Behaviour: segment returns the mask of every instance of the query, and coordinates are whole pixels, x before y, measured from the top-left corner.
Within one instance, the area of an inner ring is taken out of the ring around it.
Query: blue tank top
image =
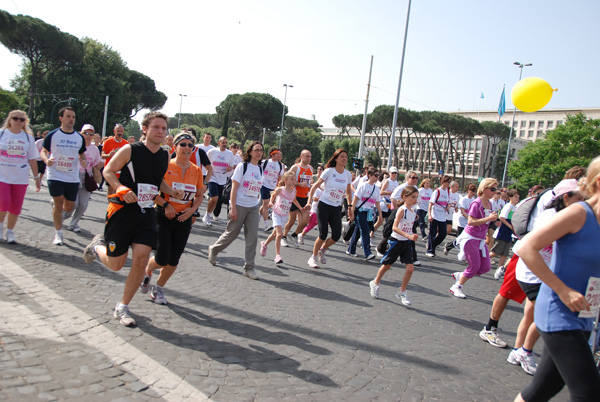
[[[594,213],[587,202],[578,202],[586,211],[586,220],[582,228],[578,232],[566,235],[556,241],[554,245],[554,250],[550,268],[567,286],[585,295],[588,281],[590,277],[600,277],[600,260],[598,252],[600,245],[600,226]],[[579,318],[577,313],[571,312],[552,289],[543,283],[536,300],[534,319],[537,327],[546,332],[555,332],[569,330],[577,330],[592,331],[593,318]]]

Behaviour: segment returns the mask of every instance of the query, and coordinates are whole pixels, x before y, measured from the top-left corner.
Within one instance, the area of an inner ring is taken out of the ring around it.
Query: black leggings
[[[167,219],[163,211],[157,213],[158,238],[157,247],[155,254],[155,262],[162,267],[168,265],[177,266],[180,258],[186,246],[191,229],[192,219],[188,219],[183,222],[179,222],[176,217],[172,219]]]
[[[535,375],[532,381],[521,393],[522,398],[527,402],[542,401],[547,401],[559,393],[566,383],[570,394],[570,401],[597,401],[600,394],[600,376],[595,364],[588,341],[590,333],[581,330],[563,331],[547,333],[537,329],[545,344]]]
[[[328,233],[328,226],[331,226],[332,233],[331,238],[336,242],[340,239],[342,231],[342,225],[341,206],[335,207],[319,201],[317,209],[318,226],[319,232],[319,238],[326,241]]]

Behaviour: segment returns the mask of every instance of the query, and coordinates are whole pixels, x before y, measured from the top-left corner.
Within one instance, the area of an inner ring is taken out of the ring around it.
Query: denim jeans
[[[371,254],[370,237],[370,231],[367,219],[368,213],[367,211],[358,211],[355,218],[355,224],[356,224],[354,232],[352,236],[348,250],[351,254],[355,254],[358,241],[358,237],[361,236],[362,242],[362,247],[365,257],[365,258]]]

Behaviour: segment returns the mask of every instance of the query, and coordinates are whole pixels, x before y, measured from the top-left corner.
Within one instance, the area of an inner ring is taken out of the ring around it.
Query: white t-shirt
[[[468,218],[463,216],[462,211],[460,211],[461,208],[464,209],[466,214],[468,215],[469,208],[471,204],[471,203],[478,197],[474,196],[471,198],[467,197],[469,196],[465,196],[460,198],[459,205],[459,211],[460,215],[459,220],[459,227],[465,228],[467,226],[468,222]]]
[[[29,180],[30,160],[35,160],[40,156],[33,137],[23,131],[17,134],[12,133],[9,129],[1,129],[0,134],[0,181],[9,184],[28,184]]]
[[[401,194],[403,190],[408,184],[409,183],[405,182],[401,184],[396,188],[395,189],[391,195],[391,199],[394,199],[400,201],[402,200],[401,195]],[[414,188],[418,189],[418,187],[413,185]]]
[[[419,190],[418,203],[417,201],[418,209],[428,211],[429,202],[430,202],[433,191],[432,187],[427,189],[423,187],[422,186]]]
[[[44,139],[42,137],[35,142],[38,153],[41,153],[41,151],[43,147],[43,143]],[[42,160],[41,156],[38,156],[37,161],[42,161]]]
[[[380,201],[380,188],[375,184],[369,184],[368,181],[360,184],[353,196],[359,198],[356,205],[357,209],[360,205],[362,210],[366,210],[373,209],[376,203]]]
[[[492,207],[492,211],[497,213],[499,214],[503,208],[506,204],[506,203],[503,199],[499,198],[498,200],[494,200],[493,197],[490,201],[490,203]]]
[[[448,221],[452,221],[453,219],[454,213],[458,210],[459,206],[459,202],[461,197],[459,193],[457,191],[456,193],[450,192],[449,206],[449,210],[446,216],[446,220]]]
[[[430,204],[433,204],[432,213],[432,218],[437,221],[444,222],[446,221],[446,211],[445,209],[448,204],[449,200],[449,189],[444,190],[441,187],[433,191],[430,201]]]
[[[398,213],[402,210],[404,211],[404,215],[399,225],[400,230],[406,233],[412,234],[412,228],[417,216],[415,210],[411,211],[407,209],[405,205],[403,205],[399,208]],[[407,241],[409,239],[393,231],[391,237],[399,241]]]
[[[500,218],[501,217],[507,220],[511,218],[512,214],[512,213],[516,208],[516,206],[512,205],[513,204],[509,202],[503,207],[498,217]],[[497,227],[493,235],[494,238],[497,238],[501,226]]]
[[[233,161],[232,165],[238,167],[236,166],[243,162],[243,160],[241,156],[237,153],[235,153],[233,157]],[[227,177],[231,177],[233,175],[234,171],[233,169],[226,174]]]
[[[214,148],[216,148],[215,147],[209,144],[210,145],[199,145],[198,147],[202,149],[208,156],[208,151]],[[207,171],[205,167],[201,165],[200,161],[198,159],[198,165],[201,166],[202,170],[202,174],[205,175],[207,174]],[[213,171],[214,173],[214,169],[213,167]]]
[[[232,177],[232,181],[235,181],[239,183],[237,191],[236,205],[250,208],[258,205],[259,201],[260,188],[262,187],[262,175],[259,166],[247,163],[247,169],[244,175],[243,171],[244,163],[240,163],[236,168]]]
[[[285,172],[283,164],[280,162],[274,161],[270,158],[267,163],[261,161],[261,165],[263,168],[263,186],[267,188],[272,190],[276,188],[279,177]]]
[[[82,135],[76,131],[69,133],[64,133],[61,129],[57,129],[46,136],[43,144],[45,149],[50,152],[50,157],[54,159],[54,164],[47,167],[47,179],[59,181],[67,183],[80,183],[79,168],[80,163],[79,155],[85,152],[86,148],[84,139]]]
[[[313,196],[313,201],[311,205],[311,208],[310,213],[317,213],[317,209],[319,200],[315,201],[314,202],[315,198],[321,199],[320,198],[323,192],[323,190],[320,186],[319,188],[317,188]]]
[[[213,148],[208,151],[207,154],[213,168],[213,174],[210,179],[209,182],[217,183],[219,185],[225,185],[227,178],[227,168],[234,165],[233,161],[234,155],[230,150],[226,149],[222,151],[218,148]]]
[[[343,173],[339,174],[335,168],[328,168],[322,173],[321,178],[325,184],[324,190],[321,196],[320,202],[336,207],[342,205],[345,193],[346,193],[347,187],[352,181],[350,172],[344,169]]]
[[[519,259],[516,266],[516,280],[526,283],[533,284],[541,283],[541,280],[534,274],[530,270],[523,261],[522,259]],[[555,209],[551,208],[543,211],[537,218],[533,230],[537,229],[547,224],[557,213]],[[553,253],[553,249],[554,243],[539,252],[546,264],[550,267]],[[516,242],[512,250],[518,255],[518,252],[520,241]]]

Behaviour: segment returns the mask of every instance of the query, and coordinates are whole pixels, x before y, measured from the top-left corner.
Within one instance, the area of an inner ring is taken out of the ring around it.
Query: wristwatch
[[[169,201],[166,201],[162,204],[162,208],[165,209],[166,209],[166,207],[170,204]]]

